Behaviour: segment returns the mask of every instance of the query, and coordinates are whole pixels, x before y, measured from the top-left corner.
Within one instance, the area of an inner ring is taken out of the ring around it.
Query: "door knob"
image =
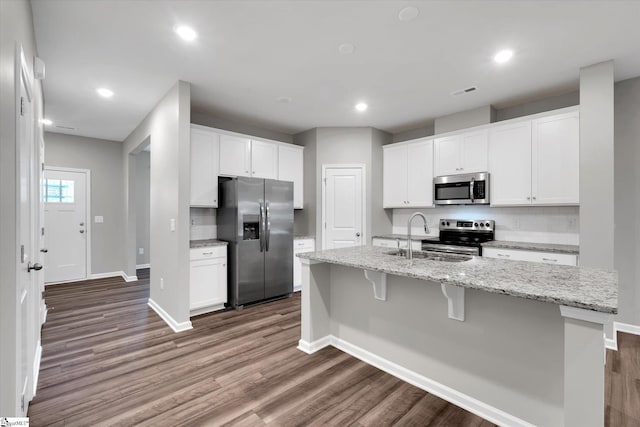
[[[33,270],[34,270],[38,271],[43,269],[42,265],[38,263],[32,264],[29,261],[27,268],[29,273],[30,272]]]
[[[356,232],[356,237],[360,237],[361,235],[361,233],[360,232]]]
[[[44,248],[43,248],[39,250],[41,251],[40,252],[44,253],[48,253],[48,249]]]
[[[84,228],[83,230],[79,230],[79,231],[82,235],[85,231]]]
[[[82,222],[78,225],[83,226],[86,224],[83,222]]]

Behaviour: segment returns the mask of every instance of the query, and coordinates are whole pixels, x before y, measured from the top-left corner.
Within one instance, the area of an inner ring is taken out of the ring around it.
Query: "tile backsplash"
[[[427,218],[431,235],[438,236],[439,219],[443,218],[460,219],[492,219],[496,221],[495,240],[502,240],[544,243],[571,244],[579,245],[579,207],[569,207],[565,206],[557,207],[500,207],[478,206],[449,206],[430,209],[393,209],[393,233],[407,234],[407,220],[414,211],[421,211]],[[412,234],[419,235],[424,234],[421,219],[415,219],[412,228]]]
[[[213,239],[217,238],[217,230],[216,209],[210,208],[202,208],[190,207],[190,240],[198,240]]]

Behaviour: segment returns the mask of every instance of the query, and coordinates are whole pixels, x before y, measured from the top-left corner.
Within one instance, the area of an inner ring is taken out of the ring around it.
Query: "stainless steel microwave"
[[[490,204],[489,193],[489,172],[482,172],[480,173],[434,177],[434,201],[435,205],[453,205],[476,204]]]

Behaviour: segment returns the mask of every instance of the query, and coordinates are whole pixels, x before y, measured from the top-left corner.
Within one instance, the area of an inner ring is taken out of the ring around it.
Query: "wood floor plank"
[[[194,426],[226,425],[253,427],[269,425],[399,426],[470,426],[487,427],[493,424],[360,361],[332,347],[307,355],[296,349],[300,334],[300,292],[290,298],[245,308],[241,311],[222,311],[192,318],[194,329],[176,334],[147,305],[149,293],[149,272],[140,270],[137,282],[125,282],[120,278],[108,278],[45,287],[45,299],[49,312],[42,333],[43,353],[37,394],[29,408],[30,425],[35,426],[189,425]],[[640,425],[640,377],[640,338],[619,334],[619,352],[607,352],[607,427]]]

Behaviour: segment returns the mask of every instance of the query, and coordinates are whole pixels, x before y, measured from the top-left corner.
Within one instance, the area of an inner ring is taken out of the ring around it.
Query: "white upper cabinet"
[[[576,112],[532,120],[532,204],[579,204],[579,113]]]
[[[193,127],[191,129],[191,181],[190,202],[191,206],[206,207],[218,207],[218,175],[219,135],[211,130]]]
[[[275,143],[258,140],[251,140],[251,176],[259,178],[272,179],[278,179],[278,145]]]
[[[304,153],[304,147],[300,147],[292,145],[286,145],[282,144],[278,146],[278,179],[284,181],[291,181],[294,185],[294,209],[303,209],[303,193],[304,179],[303,175]]]
[[[492,128],[490,134],[489,166],[491,187],[491,204],[495,206],[502,205],[575,205],[579,203],[579,112],[573,112],[527,120]]]
[[[433,140],[429,139],[390,145],[383,147],[383,208],[419,207],[433,207]]]
[[[434,160],[435,176],[452,175],[487,171],[488,141],[488,129],[482,129],[475,131],[467,132],[450,136],[436,138],[434,142]]]
[[[251,139],[249,138],[220,134],[220,144],[219,172],[221,175],[234,176],[251,176]]]
[[[525,205],[531,203],[531,121],[524,121],[513,124],[493,127],[490,132],[489,155],[490,189],[491,205]]]

